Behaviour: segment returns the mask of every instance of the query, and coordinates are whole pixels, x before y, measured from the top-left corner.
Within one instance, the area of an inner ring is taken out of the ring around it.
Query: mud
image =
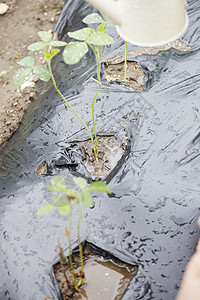
[[[99,300],[106,299],[120,300],[132,278],[137,272],[137,268],[121,262],[115,258],[111,258],[112,256],[107,254],[107,259],[96,253],[86,244],[83,249],[84,261],[84,269],[85,277],[81,286],[79,292],[75,292],[73,288],[70,292],[62,271],[60,264],[55,265],[54,268],[55,275],[60,287],[63,300],[64,299],[71,299],[75,300],[88,299],[95,299]],[[75,270],[78,273],[80,270],[80,259],[78,255],[74,253],[73,257]],[[65,272],[67,277],[73,284],[73,276],[67,264],[65,267]],[[100,252],[100,249],[97,250]]]

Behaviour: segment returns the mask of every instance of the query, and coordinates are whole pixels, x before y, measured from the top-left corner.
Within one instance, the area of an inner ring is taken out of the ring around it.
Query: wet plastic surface
[[[108,179],[110,189],[114,192],[111,196],[95,194],[94,207],[86,211],[82,229],[82,240],[87,240],[127,262],[139,265],[139,271],[130,284],[123,300],[136,299],[174,300],[185,267],[194,251],[199,235],[196,222],[200,209],[199,201],[200,197],[200,118],[199,114],[200,104],[200,53],[199,48],[200,26],[200,4],[198,0],[189,0],[188,7],[190,22],[188,29],[182,40],[192,46],[191,50],[184,53],[173,49],[153,56],[144,55],[137,58],[137,62],[141,65],[146,75],[146,92],[134,92],[125,90],[118,85],[104,82],[95,107],[97,131],[100,135],[115,134],[120,141],[125,137],[131,137],[130,148],[125,157]],[[1,254],[0,258],[1,268],[0,299],[20,300],[25,299],[41,300],[47,297],[60,300],[60,295],[51,273],[52,266],[57,260],[57,236],[60,234],[62,243],[68,245],[62,234],[66,225],[65,219],[53,212],[39,218],[35,212],[47,202],[50,196],[46,193],[46,187],[50,180],[50,176],[38,177],[35,171],[44,160],[51,166],[55,174],[59,172],[70,183],[72,176],[83,174],[88,178],[89,174],[81,162],[73,169],[55,164],[60,155],[69,145],[71,141],[88,139],[87,134],[75,117],[60,99],[50,84],[38,86],[38,95],[27,111],[20,128],[0,153],[0,208]],[[91,120],[90,106],[92,97],[97,88],[97,84],[90,77],[95,74],[94,58],[91,52],[78,66],[66,66],[61,59],[56,68],[56,78],[59,83],[59,87],[68,98],[76,110],[82,113],[86,122]],[[66,17],[61,16],[57,29],[60,35],[64,28],[74,30],[82,27],[81,19],[92,10],[84,1],[69,0],[64,10]],[[105,57],[110,58],[125,52],[122,40],[118,41],[105,51]],[[129,50],[134,49],[131,45]]]

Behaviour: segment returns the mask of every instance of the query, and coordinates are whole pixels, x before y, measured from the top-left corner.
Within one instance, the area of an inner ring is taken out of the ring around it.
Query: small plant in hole
[[[86,208],[91,208],[93,200],[90,192],[93,191],[111,193],[107,186],[104,182],[100,181],[94,182],[88,185],[86,179],[79,177],[73,179],[78,189],[78,191],[75,189],[71,189],[66,186],[64,179],[60,176],[56,176],[51,179],[51,184],[47,186],[47,191],[56,193],[58,195],[52,198],[52,202],[42,207],[37,213],[39,215],[43,215],[50,211],[54,208],[56,208],[58,213],[63,216],[69,216],[68,221],[68,225],[65,229],[65,236],[67,237],[69,249],[69,264],[73,275],[73,287],[77,292],[82,283],[84,276],[84,263],[83,254],[80,235],[80,229],[82,217],[82,205]],[[78,206],[79,214],[77,226],[77,234],[79,249],[80,258],[81,264],[81,268],[77,275],[73,263],[72,254],[71,233],[73,218],[73,208]],[[70,289],[72,284],[66,275],[64,266],[68,261],[64,253],[58,237],[58,242],[60,261],[61,268],[65,279]]]
[[[41,81],[48,82],[51,78],[54,86],[57,92],[66,103],[79,119],[82,123],[88,132],[92,142],[92,146],[95,153],[95,147],[93,138],[91,133],[87,125],[79,115],[73,108],[58,88],[54,77],[52,72],[51,65],[51,59],[61,51],[57,48],[51,48],[54,47],[59,47],[66,46],[68,43],[61,41],[56,41],[52,39],[52,34],[48,32],[44,31],[39,31],[38,34],[41,40],[32,44],[28,46],[28,50],[35,51],[44,50],[43,53],[45,55],[45,59],[48,67],[41,65],[35,67],[35,60],[33,56],[27,56],[17,63],[23,67],[23,68],[17,70],[13,77],[14,82],[16,86],[20,86],[24,83],[30,80],[31,76],[36,75]]]
[[[73,32],[69,32],[68,35],[72,38],[79,41],[71,42],[64,48],[63,56],[65,63],[70,64],[74,64],[78,62],[88,51],[88,47],[90,47],[95,55],[97,67],[97,80],[99,87],[92,100],[92,116],[93,128],[95,140],[95,149],[94,153],[96,158],[98,158],[98,145],[96,133],[94,110],[95,99],[100,91],[102,83],[101,84],[100,70],[103,47],[110,45],[114,43],[114,41],[112,37],[106,33],[107,31],[107,25],[115,26],[113,22],[105,16],[97,13],[92,13],[84,18],[82,21],[86,24],[101,24],[97,27],[96,31],[89,27],[84,28]]]
[[[52,39],[52,34],[45,31],[39,31],[38,34],[41,40],[28,46],[28,50],[35,51],[45,50],[43,52],[47,65],[47,67],[43,65],[35,66],[35,59],[31,56],[27,56],[17,63],[23,67],[23,68],[17,70],[13,77],[14,82],[17,87],[30,80],[31,76],[35,75],[41,80],[47,82],[51,79],[57,92],[79,119],[87,130],[91,140],[94,153],[96,159],[98,162],[98,146],[96,134],[94,115],[94,105],[95,99],[101,88],[100,69],[101,58],[103,46],[112,44],[114,42],[113,38],[106,33],[106,25],[112,23],[106,17],[102,17],[98,14],[92,14],[84,18],[82,22],[89,23],[101,23],[98,27],[96,31],[93,29],[88,27],[74,32],[70,32],[69,36],[75,39],[79,40],[79,42],[72,42],[68,43],[61,41],[56,41]],[[92,116],[95,140],[95,144],[91,132],[85,122],[73,108],[58,88],[52,71],[51,64],[51,59],[61,51],[58,48],[53,48],[65,46],[63,54],[64,62],[67,64],[77,64],[88,51],[88,46],[92,49],[95,55],[97,64],[97,77],[99,85],[99,88],[92,101]]]

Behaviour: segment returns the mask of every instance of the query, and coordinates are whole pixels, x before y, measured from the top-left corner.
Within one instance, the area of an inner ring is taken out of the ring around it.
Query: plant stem
[[[127,50],[128,46],[127,45],[127,41],[125,41],[125,54],[124,69],[124,82],[126,82],[127,72]]]
[[[80,233],[80,227],[82,216],[82,210],[80,202],[80,199],[78,199],[79,211],[79,216],[77,228],[77,233],[78,239],[79,249],[81,264],[81,275],[84,275],[84,268],[83,253],[81,242]],[[81,277],[78,283],[78,285],[79,287],[82,283],[83,278]]]
[[[100,50],[100,52],[97,45],[95,52],[93,48],[92,49],[96,57],[97,69],[97,77],[99,85],[99,87],[93,98],[92,103],[92,115],[93,127],[95,140],[96,152],[97,157],[98,155],[98,143],[96,133],[95,119],[94,112],[94,106],[95,100],[99,92],[100,92],[102,83],[101,82],[100,74],[101,58],[103,48],[101,45]]]
[[[62,94],[58,88],[54,77],[52,71],[51,67],[51,63],[52,62],[48,61],[48,67],[52,81],[57,92],[62,98],[74,113],[82,123],[88,132],[92,143],[92,147],[95,154],[96,161],[98,161],[98,158],[96,154],[96,149],[95,147],[93,138],[91,133],[87,125],[86,124],[78,114],[73,108],[70,104]],[[98,151],[97,152],[98,154]]]
[[[67,284],[69,287],[69,282],[67,277],[66,274],[64,265],[66,262],[66,260],[64,256],[63,249],[60,242],[60,238],[58,236],[58,245],[59,251],[60,261],[61,269],[62,271]]]
[[[77,292],[78,290],[78,286],[76,280],[76,275],[73,264],[72,257],[72,249],[70,237],[71,232],[72,220],[72,209],[70,209],[69,218],[69,231],[67,236],[69,247],[69,259],[70,265],[72,272],[74,280],[74,285]]]

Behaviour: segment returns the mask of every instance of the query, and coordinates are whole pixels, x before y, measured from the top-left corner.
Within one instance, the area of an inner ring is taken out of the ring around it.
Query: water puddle
[[[79,293],[74,293],[70,296],[68,289],[64,283],[65,281],[63,274],[58,264],[54,267],[54,271],[61,290],[61,292],[63,299],[84,300],[119,300],[123,295],[133,276],[136,274],[137,268],[120,261],[117,261],[110,258],[104,258],[103,256],[99,255],[94,252],[87,246],[84,250],[85,260],[85,268],[84,266],[85,277],[84,282],[79,291]],[[75,257],[76,267],[79,262],[79,258]]]

